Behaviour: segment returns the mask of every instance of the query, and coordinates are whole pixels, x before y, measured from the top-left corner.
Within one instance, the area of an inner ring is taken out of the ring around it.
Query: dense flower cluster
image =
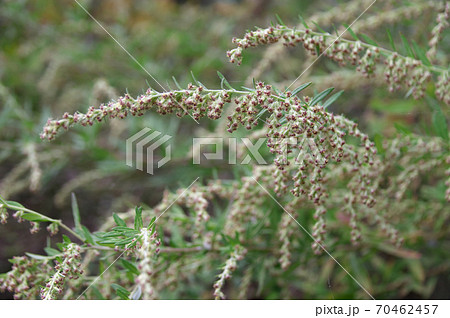
[[[448,28],[449,24],[450,6],[450,2],[446,1],[445,4],[443,12],[439,13],[437,16],[436,20],[437,24],[436,25],[431,32],[432,36],[429,42],[430,49],[429,49],[427,53],[427,57],[431,60],[436,56],[437,50],[437,46],[442,37],[442,34],[445,29]]]
[[[143,299],[155,299],[155,292],[153,286],[151,282],[151,278],[153,274],[153,258],[159,251],[159,247],[161,243],[157,235],[157,231],[152,232],[149,228],[142,228],[140,238],[137,244],[136,249],[137,258],[139,259],[138,268],[140,274],[135,280],[141,290]]]
[[[377,5],[385,5],[377,11],[368,10],[364,15],[364,19],[357,19],[352,25],[352,30],[356,33],[362,32],[365,33],[369,31],[375,32],[387,25],[393,24],[402,19],[413,19],[427,14],[431,11],[435,11],[441,9],[441,3],[432,1],[413,0],[405,1],[390,1],[377,2]],[[361,12],[361,8],[366,8],[372,5],[374,1],[368,0],[357,0],[338,4],[329,10],[320,12],[311,16],[307,17],[308,23],[313,20],[315,25],[325,26],[338,25],[351,22],[350,18],[358,16]],[[247,78],[246,83],[251,83],[253,78],[261,78],[263,73],[271,64],[281,60],[288,51],[284,49],[281,43],[269,46],[265,51],[262,58],[254,68],[251,73]],[[328,73],[321,80],[327,80],[330,76],[334,76],[336,72]],[[337,29],[339,34],[345,31],[345,26]],[[301,22],[294,28],[299,29],[303,29],[303,24]],[[355,85],[359,85],[361,81],[356,78]],[[332,86],[336,87],[336,81],[330,85],[326,85],[327,87]],[[349,72],[348,75],[356,76],[354,72]],[[308,73],[304,73],[302,77],[304,80]],[[312,61],[307,61],[309,67]],[[285,85],[290,85],[291,81]],[[322,81],[313,81],[317,83]],[[285,87],[281,84],[280,87]]]
[[[47,261],[42,261],[24,256],[20,257],[14,257],[11,261],[12,265],[12,269],[2,277],[0,277],[0,291],[4,292],[6,290],[14,294],[14,299],[35,299],[39,292],[41,287],[45,282],[51,272],[52,268]]]
[[[62,129],[67,129],[75,124],[79,124],[83,126],[89,126],[107,119],[119,118],[122,119],[129,115],[136,116],[142,116],[144,112],[154,108],[160,114],[164,115],[174,113],[178,116],[182,117],[189,114],[193,119],[197,120],[202,117],[207,116],[212,119],[216,119],[220,118],[223,105],[231,101],[230,96],[230,91],[222,90],[206,90],[202,85],[196,86],[189,84],[186,90],[181,90],[162,93],[150,89],[144,94],[134,98],[127,94],[121,97],[115,102],[111,102],[98,108],[90,107],[86,114],[78,113],[71,115],[65,113],[62,119],[56,120],[49,120],[41,134],[41,138],[51,140],[55,137],[58,131]]]
[[[225,281],[231,278],[232,273],[236,270],[238,261],[242,260],[246,253],[247,253],[246,249],[239,245],[236,245],[234,249],[230,255],[222,269],[222,272],[218,275],[218,279],[215,283],[213,287],[214,287],[214,297],[217,299],[225,299],[225,296],[222,290],[225,284]]]
[[[77,279],[83,274],[83,270],[81,268],[81,253],[81,247],[73,243],[69,243],[63,250],[62,262],[56,261],[57,265],[55,267],[56,272],[54,273],[41,290],[41,298],[44,300],[50,300],[57,299],[58,295],[62,293],[64,285],[66,279]]]
[[[259,29],[249,32],[242,39],[234,38],[233,42],[238,46],[226,53],[231,62],[241,63],[243,50],[260,45],[275,43],[282,40],[286,46],[293,46],[303,43],[304,48],[313,55],[321,54],[337,62],[342,65],[349,63],[353,65],[357,65],[357,69],[366,76],[373,75],[377,62],[383,59],[386,65],[386,70],[385,74],[391,89],[397,89],[401,83],[406,87],[410,88],[412,93],[415,98],[423,97],[425,86],[432,78],[432,73],[436,73],[440,77],[447,71],[432,65],[426,65],[422,61],[400,55],[380,47],[360,41],[354,41],[341,38],[337,39],[329,33],[312,31],[311,29],[293,29],[279,25],[265,29]],[[436,95],[442,100],[446,102],[448,98],[448,91]]]
[[[134,115],[140,114],[145,110],[156,107],[158,112],[163,114],[182,111],[187,108],[195,118],[207,116],[213,119],[221,115],[221,110],[224,104],[233,101],[236,106],[227,118],[229,132],[234,132],[240,125],[250,129],[256,126],[260,121],[266,124],[265,130],[268,148],[275,154],[274,165],[255,168],[253,177],[244,177],[242,187],[236,190],[235,199],[225,225],[225,232],[232,236],[235,232],[242,233],[245,229],[245,224],[257,222],[258,216],[253,206],[262,204],[265,196],[257,183],[273,184],[273,188],[279,196],[283,196],[288,190],[297,197],[305,197],[316,206],[315,218],[316,222],[313,231],[315,239],[321,244],[324,240],[326,204],[330,192],[327,186],[329,170],[333,166],[346,163],[347,174],[351,176],[348,186],[352,194],[352,204],[363,204],[371,208],[375,203],[374,195],[375,189],[371,184],[370,168],[379,163],[374,145],[365,134],[360,131],[355,123],[342,116],[332,114],[309,97],[300,98],[288,91],[283,95],[273,93],[271,86],[258,82],[252,91],[222,90],[211,90],[204,87],[190,84],[186,90],[160,94],[152,91],[135,99],[126,95],[117,102],[95,109],[91,107],[87,114],[66,115],[60,120],[51,121],[44,129],[44,135],[51,139],[61,127],[67,127],[76,123],[84,123],[102,120],[103,116],[116,117],[124,117],[129,112]],[[201,223],[208,220],[207,201],[211,197],[208,191],[197,191],[195,187],[182,195],[181,191],[177,196],[179,204],[193,209],[196,214],[196,224],[193,231],[195,239],[203,234]],[[349,136],[360,141],[357,146],[346,143]],[[321,246],[314,243],[313,247],[318,253]],[[220,100],[220,111],[210,111],[215,109]],[[268,115],[264,120],[262,115],[265,111]],[[164,204],[157,209],[163,211]],[[166,203],[170,201],[166,196]]]
[[[6,224],[9,215],[5,206],[3,205],[5,204],[0,203],[0,223],[2,224]]]

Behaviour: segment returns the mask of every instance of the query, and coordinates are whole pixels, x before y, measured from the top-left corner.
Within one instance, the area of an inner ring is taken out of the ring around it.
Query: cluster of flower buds
[[[314,241],[312,244],[312,248],[315,254],[318,255],[322,253],[324,244],[324,236],[326,233],[326,223],[325,219],[326,209],[324,206],[318,206],[315,211],[314,215],[315,223],[311,234],[314,239]]]
[[[349,224],[351,228],[351,241],[353,245],[356,245],[360,242],[361,238],[361,232],[358,223],[359,220],[356,212],[353,206],[354,205],[350,203],[352,200],[348,198],[349,205],[348,203],[347,206],[348,212],[350,216]]]
[[[47,230],[50,234],[51,236],[56,235],[59,231],[59,225],[56,223],[51,223],[51,224],[47,226]]]
[[[257,82],[254,92],[249,92],[234,99],[236,106],[232,115],[228,116],[228,132],[234,132],[240,124],[249,130],[258,124],[257,114],[261,111],[261,108],[269,109],[270,112],[278,108],[280,97],[273,96],[272,87],[261,82]]]
[[[207,193],[206,189],[201,189],[195,186],[187,190],[177,191],[177,205],[183,205],[193,210],[195,214],[195,223],[193,237],[194,240],[204,235],[204,224],[208,221],[210,217],[207,211],[208,203],[207,199],[211,199],[211,196]]]
[[[214,290],[213,296],[214,294],[215,299],[225,299],[225,296],[222,290],[224,286],[226,280],[230,279],[233,272],[236,270],[238,261],[242,260],[246,253],[247,253],[246,249],[239,245],[236,245],[233,251],[223,267],[222,272],[218,275],[218,279],[213,286]]]
[[[155,230],[152,234],[152,230],[145,227],[141,229],[140,238],[136,245],[136,254],[139,261],[138,265],[138,269],[140,272],[139,276],[135,279],[136,284],[138,284],[141,289],[143,299],[153,299],[156,297],[154,288],[151,282],[151,278],[153,274],[153,256],[159,253],[161,241],[159,240],[157,232]]]
[[[72,115],[65,113],[60,120],[48,120],[41,134],[41,139],[53,140],[60,130],[66,130],[73,125],[78,124],[85,126],[90,126],[97,122],[101,122],[107,118],[118,118],[123,119],[129,115],[136,116],[142,116],[144,112],[153,109],[163,115],[174,113],[180,117],[189,115],[196,120],[206,116],[214,120],[220,118],[224,104],[231,102],[230,92],[226,90],[208,90],[200,85],[189,84],[187,89],[160,93],[149,88],[145,94],[132,98],[128,93],[121,97],[117,101],[102,105],[98,108],[90,107],[85,114],[78,112]]]
[[[30,227],[30,232],[31,234],[35,234],[39,232],[40,228],[40,223],[38,222],[30,222],[31,228]]]
[[[81,268],[81,253],[80,255],[81,249],[77,244],[70,243],[63,250],[62,262],[54,261],[58,264],[55,267],[56,272],[52,276],[47,282],[45,286],[41,290],[41,298],[44,300],[50,300],[57,299],[58,295],[62,293],[64,285],[66,279],[77,279],[83,274],[83,270]]]
[[[40,285],[44,283],[51,270],[51,266],[44,262],[29,258],[25,256],[20,257],[14,257],[11,261],[12,265],[12,269],[6,274],[4,278],[0,278],[0,291],[4,292],[6,290],[14,294],[14,299],[34,299],[39,295]]]
[[[400,57],[397,53],[393,53],[385,62],[386,66],[385,75],[386,80],[389,85],[389,89],[391,92],[400,88],[402,83],[405,83],[411,88],[413,96],[417,99],[423,97],[425,93],[425,85],[431,78],[431,74],[425,66],[420,61],[407,57]]]
[[[233,203],[230,208],[225,225],[224,232],[228,235],[235,235],[236,232],[241,234],[245,231],[249,224],[256,224],[260,219],[262,211],[260,209],[256,209],[255,206],[261,206],[265,198],[266,194],[260,187],[257,181],[260,177],[262,170],[259,166],[253,169],[254,175],[251,177],[245,177],[241,178],[242,185],[236,189],[236,191],[230,198]]]
[[[447,0],[445,3],[444,11],[438,14],[436,20],[437,24],[436,25],[433,29],[431,33],[431,38],[429,42],[430,49],[429,49],[427,53],[427,57],[431,60],[436,56],[437,50],[437,46],[439,42],[441,39],[443,31],[449,26],[449,21],[448,23],[450,12],[450,4]]]
[[[0,203],[0,223],[2,224],[6,224],[9,215],[5,206],[3,205],[5,204]]]
[[[296,198],[288,203],[285,208],[288,213],[283,213],[280,222],[278,226],[278,236],[281,244],[280,249],[280,255],[279,262],[282,269],[287,269],[291,264],[291,252],[292,244],[294,233],[299,233],[299,228],[295,221],[298,217],[297,211],[300,205],[305,202],[300,198]]]
[[[450,105],[450,79],[449,72],[445,72],[439,76],[436,85],[436,96],[447,105]]]
[[[237,62],[239,65],[242,61],[242,50],[251,47],[278,42],[282,34],[279,28],[270,27],[271,28],[263,29],[258,28],[256,31],[251,31],[245,35],[243,39],[235,38],[232,39],[233,43],[237,44],[237,48],[227,52],[228,57],[232,63]]]
[[[295,196],[306,195],[315,205],[323,205],[323,200],[327,197],[325,185],[327,179],[323,170],[329,165],[345,162],[351,165],[351,172],[356,175],[360,175],[377,161],[375,145],[369,138],[358,129],[356,124],[342,116],[336,116],[328,112],[320,105],[311,106],[309,98],[305,97],[305,102],[301,101],[295,96],[287,99],[281,104],[284,109],[269,110],[272,114],[267,121],[269,126],[268,135],[268,146],[271,152],[276,154],[275,165],[283,172],[278,172],[273,175],[281,195],[287,187],[286,178],[290,179],[286,170],[293,172],[292,180],[294,184],[291,191]],[[372,199],[366,191],[372,191],[365,186],[370,182],[367,178],[361,177],[358,190],[360,194],[361,202],[368,205],[373,204]],[[353,136],[360,140],[361,146],[356,149],[351,145],[346,144],[346,136]],[[286,162],[288,154],[296,154],[295,158]]]
[[[335,36],[325,32],[318,32],[311,29],[294,29],[279,25],[278,26],[249,32],[241,39],[234,38],[233,41],[237,47],[227,52],[227,55],[231,62],[240,64],[242,60],[242,50],[264,44],[273,43],[284,40],[284,44],[288,46],[293,46],[303,43],[304,48],[313,55],[321,54],[337,62],[342,66],[348,63],[357,66],[357,70],[361,72],[364,76],[369,76],[374,73],[376,64],[385,56],[384,61],[386,65],[386,70],[385,74],[391,90],[397,89],[401,87],[409,87],[414,98],[420,98],[424,96],[424,90],[426,83],[432,79],[432,71],[441,75],[447,70],[441,68],[427,65],[418,60],[409,57],[405,57],[398,54],[377,46],[357,40],[355,41],[342,38],[336,40]],[[440,99],[446,101],[448,98],[449,92],[442,89],[437,95],[441,94]],[[442,28],[442,22],[439,27]]]

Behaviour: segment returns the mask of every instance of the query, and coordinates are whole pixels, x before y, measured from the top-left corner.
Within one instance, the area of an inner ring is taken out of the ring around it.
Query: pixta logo
[[[200,137],[202,138],[193,138],[192,151],[193,165],[200,165],[203,157],[207,161],[212,161],[216,160],[223,161],[230,165],[238,164],[243,165],[250,164],[267,165],[268,163],[261,152],[261,148],[264,149],[263,145],[267,145],[276,150],[276,161],[278,165],[285,165],[291,163],[300,165],[304,162],[313,162],[325,164],[327,159],[322,156],[320,149],[313,138],[306,138],[298,139],[293,137],[285,138],[271,139],[269,144],[267,138],[258,138],[253,141],[247,138]],[[166,164],[171,158],[171,144],[166,145],[164,151],[158,151],[164,155],[156,156],[155,152],[173,137],[148,128],[144,128],[126,140],[126,164],[139,170],[144,171],[144,164],[146,167],[146,172],[153,175],[155,167],[159,168]]]
[[[135,166],[136,169],[144,171],[144,161],[146,164],[146,172],[153,175],[154,171],[154,152],[158,149],[172,138],[172,136],[163,134],[158,131],[153,131],[149,128],[145,128],[143,129],[126,140],[126,164],[131,167]],[[156,163],[158,169],[171,160],[171,144],[165,146],[165,153],[164,157],[159,159]]]

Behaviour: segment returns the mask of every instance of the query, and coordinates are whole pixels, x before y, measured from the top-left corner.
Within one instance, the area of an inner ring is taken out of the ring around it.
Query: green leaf
[[[360,34],[360,35],[364,40],[367,43],[374,46],[378,47],[379,45],[373,40],[368,36],[365,34]]]
[[[387,33],[389,41],[391,46],[394,51],[397,51],[396,47],[389,29],[387,29]]]
[[[246,91],[253,92],[256,90],[254,89],[252,89],[247,87],[241,86],[242,89]]]
[[[136,275],[139,275],[140,273],[136,266],[132,263],[124,259],[121,259],[121,263],[124,268],[128,271]]]
[[[172,80],[173,80],[176,86],[179,90],[182,90],[182,88],[174,76],[172,76]]]
[[[113,217],[115,222],[118,226],[122,226],[127,227],[127,226],[126,222],[115,213],[113,213]]]
[[[295,95],[308,87],[312,84],[312,82],[308,82],[308,83],[303,84],[298,87],[291,92],[292,96]]]
[[[320,32],[324,33],[328,33],[322,29],[316,22],[312,21],[312,22]]]
[[[50,260],[53,258],[48,256],[35,254],[26,252],[25,254],[29,257],[34,259],[41,260]]]
[[[385,152],[384,148],[383,147],[383,136],[381,134],[377,133],[374,136],[374,142],[378,153],[380,154],[384,154]]]
[[[309,104],[309,106],[313,106],[320,102],[322,100],[331,93],[334,89],[332,86],[331,88],[329,88],[316,95],[311,101]]]
[[[191,71],[190,71],[194,84],[198,86],[201,86],[200,82],[196,79],[193,72]]]
[[[407,264],[412,275],[418,282],[423,283],[425,279],[425,272],[421,263],[420,260],[414,259],[407,261]]]
[[[72,243],[72,242],[68,236],[63,234],[62,236],[64,243],[68,244]]]
[[[263,109],[258,113],[257,118],[261,117],[263,114],[267,112],[267,109]]]
[[[319,55],[320,57],[321,51],[320,53],[320,48],[319,44],[316,44],[315,47],[315,51],[318,57]]]
[[[400,34],[405,51],[406,49],[406,54],[410,56],[411,58],[415,58],[414,52],[413,51],[406,38],[403,34]]]
[[[261,263],[263,263],[262,266],[259,267],[259,271],[257,275],[257,285],[258,285],[256,293],[257,296],[261,295],[262,292],[264,288],[266,277],[266,273],[267,271],[265,267],[264,261]]]
[[[349,25],[345,24],[342,25],[345,27],[346,27],[346,31],[350,32],[349,33],[356,41],[360,41],[359,39]]]
[[[338,92],[333,95],[326,101],[324,103],[322,106],[325,108],[326,108],[336,101],[339,97],[343,94],[344,90],[342,90]]]
[[[433,125],[436,135],[442,138],[448,142],[449,141],[448,130],[447,122],[445,116],[439,111],[438,113],[437,111],[433,113],[433,115],[432,119]]]
[[[95,243],[90,232],[85,226],[81,225],[81,228],[85,238],[86,242],[90,244],[94,244]]]
[[[61,253],[61,252],[53,248],[49,247],[45,247],[44,250],[47,254],[49,256],[53,256],[51,257],[58,255],[62,254]]]
[[[272,87],[276,94],[277,95],[284,98],[285,97],[284,93],[277,88],[277,87],[274,86]]]
[[[411,130],[409,128],[402,124],[398,123],[394,123],[394,126],[398,132],[405,135],[409,135],[411,134]]]
[[[234,90],[234,89],[229,83],[226,79],[223,74],[221,74],[218,70],[217,73],[219,77],[221,80],[221,85],[222,89],[224,89],[223,86],[224,85],[228,88],[232,90]]]
[[[308,28],[309,30],[309,27],[306,23],[304,19],[300,14],[299,17],[299,18],[301,22],[307,30]]]
[[[332,23],[333,29],[334,30],[337,37],[339,38],[340,36],[335,25],[333,24]]]
[[[424,50],[413,40],[412,39],[412,44],[415,52],[418,58],[421,60],[424,65],[428,66],[432,66],[431,62],[429,60],[426,55]]]
[[[129,298],[130,292],[123,287],[117,284],[113,283],[112,282],[111,286],[116,292],[117,296],[121,299],[124,300],[129,300]]]
[[[33,222],[48,222],[48,218],[42,217],[42,216],[38,214],[25,212],[21,217],[26,220]]]
[[[92,285],[90,288],[92,291],[92,292],[96,298],[96,300],[105,300],[105,299],[101,293],[96,287]]]
[[[79,209],[75,193],[72,192],[71,195],[71,199],[72,211],[75,227],[76,229],[80,229],[81,227],[80,219],[81,221]]]
[[[197,80],[198,85],[206,89],[206,86],[204,84]]]
[[[154,216],[149,223],[148,227],[146,228],[149,228],[154,225],[154,224],[156,221],[156,216]]]
[[[142,213],[142,207],[136,207],[135,212],[135,219],[134,226],[136,230],[140,230],[143,226]]]
[[[278,14],[275,14],[277,20],[280,25],[285,26],[284,22],[282,21]]]
[[[13,201],[6,201],[6,205],[12,206],[20,208],[26,208],[23,205],[17,202]]]

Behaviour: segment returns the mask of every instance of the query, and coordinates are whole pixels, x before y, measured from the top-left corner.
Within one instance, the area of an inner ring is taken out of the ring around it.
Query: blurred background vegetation
[[[85,226],[94,231],[116,211],[125,211],[141,203],[152,207],[161,199],[163,191],[189,185],[198,175],[205,180],[218,176],[233,176],[233,169],[210,166],[193,166],[187,155],[194,136],[201,136],[214,129],[217,124],[206,120],[199,126],[189,118],[164,117],[151,115],[75,129],[51,143],[40,140],[39,134],[48,117],[60,117],[64,112],[85,111],[89,105],[96,105],[116,98],[127,91],[134,97],[150,86],[161,89],[73,0],[2,0],[0,4],[0,195],[47,215],[71,222],[70,193],[76,193]],[[220,83],[216,71],[220,70],[235,88],[245,83],[265,51],[260,48],[247,55],[240,67],[229,63],[225,54],[232,46],[231,39],[256,26],[265,27],[279,15],[287,25],[299,24],[298,13],[306,19],[318,12],[331,10],[350,1],[238,0],[221,1],[129,0],[79,1],[164,87],[173,86],[172,75],[184,86],[191,81],[191,70],[196,78],[210,87],[218,87]],[[376,253],[369,251],[362,257],[352,252],[346,261],[366,285],[379,285],[381,298],[448,298],[450,249],[448,233],[438,241],[431,235],[423,235],[423,231],[433,233],[433,223],[412,211],[400,221],[404,227],[422,222],[431,228],[414,230],[417,237],[408,248],[400,252],[386,249]],[[357,121],[370,136],[392,136],[399,128],[425,135],[437,135],[430,124],[437,102],[430,97],[418,102],[412,99],[404,99],[405,92],[390,93],[376,84],[368,82],[347,90],[331,109]],[[151,175],[125,166],[125,139],[146,126],[175,137],[172,162]],[[11,222],[0,229],[0,273],[10,270],[9,258],[26,252],[41,253],[47,238],[45,231],[33,236],[28,232],[28,225]],[[305,271],[310,266],[322,269],[316,286],[305,278],[304,291],[294,283],[290,287],[298,298],[354,298],[358,288],[332,284],[328,276],[334,265],[326,255],[302,261]],[[295,79],[303,70],[306,55],[301,48],[289,48],[283,58],[272,65],[258,79],[273,84]],[[394,36],[401,33],[415,38],[419,45],[426,46],[436,13],[431,10],[422,12],[419,24],[416,17],[402,18],[388,26]],[[328,81],[330,74],[342,69],[328,60],[320,60],[311,72],[317,84]],[[278,277],[267,288],[268,292],[253,292],[253,298],[280,298],[283,292],[276,288]],[[384,27],[364,31],[380,43],[388,43]],[[366,15],[375,16],[390,9],[377,2]],[[440,52],[440,60],[446,62],[449,45],[447,36]],[[430,189],[429,200],[442,200],[441,192]],[[344,11],[339,22],[351,23],[356,16],[346,16]],[[32,156],[36,156],[38,167],[30,164]],[[344,249],[336,252],[338,258],[348,252]],[[380,273],[371,278],[374,267]],[[1,294],[1,298],[11,298],[10,294]],[[389,1],[393,10],[396,1]]]

